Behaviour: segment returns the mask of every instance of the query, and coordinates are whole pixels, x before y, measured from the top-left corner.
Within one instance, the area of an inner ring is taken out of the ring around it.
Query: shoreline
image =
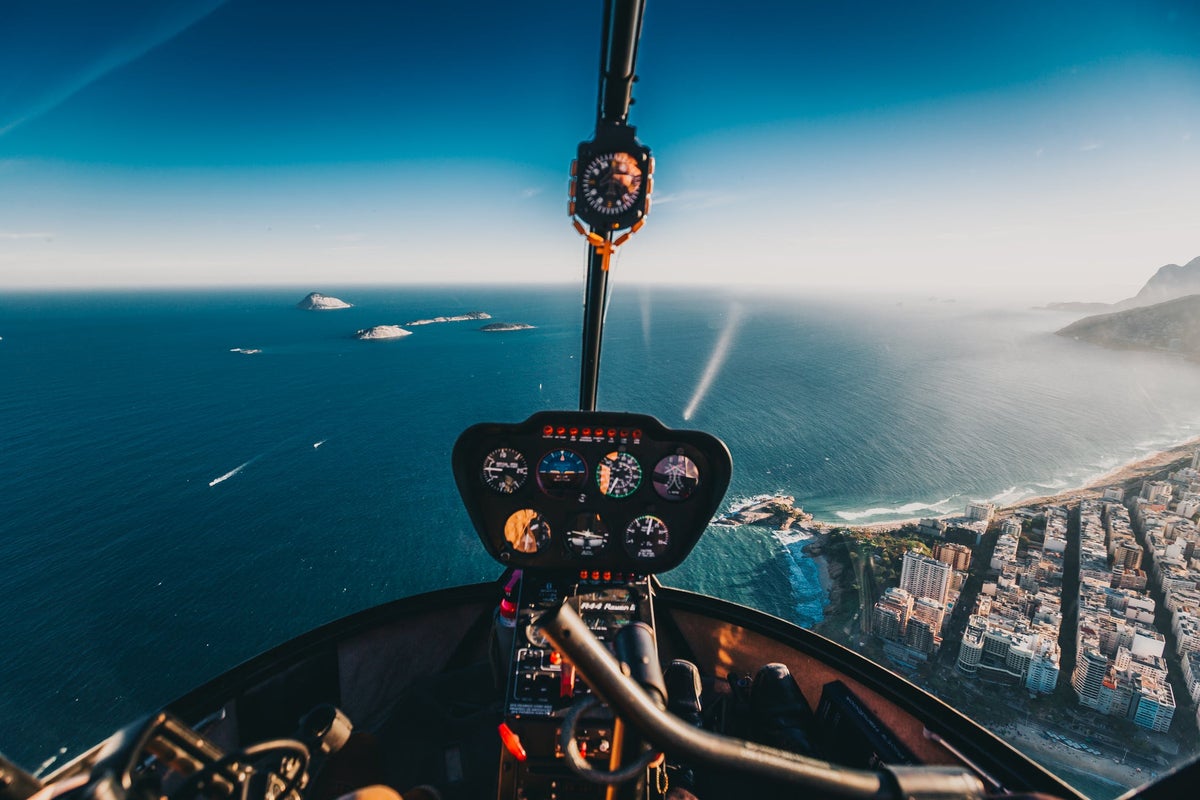
[[[1037,496],[1021,499],[997,508],[997,516],[1007,516],[1016,509],[1032,506],[1056,505],[1101,497],[1104,489],[1117,485],[1127,489],[1131,483],[1142,481],[1181,460],[1191,457],[1200,446],[1200,435],[1173,446],[1132,460],[1096,478],[1083,486],[1048,495]],[[840,524],[814,520],[807,525],[822,531],[840,529],[870,533],[876,533],[918,524],[920,519],[931,518],[927,516],[860,524]],[[940,515],[935,518],[943,518],[955,515]]]

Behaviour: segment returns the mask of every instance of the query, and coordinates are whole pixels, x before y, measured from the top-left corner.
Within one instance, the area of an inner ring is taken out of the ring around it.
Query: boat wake
[[[257,459],[257,457],[244,463],[224,474],[210,481],[208,485],[212,487],[229,479],[237,475]]]
[[[313,444],[313,448],[316,449],[323,445],[327,440],[321,440]]]

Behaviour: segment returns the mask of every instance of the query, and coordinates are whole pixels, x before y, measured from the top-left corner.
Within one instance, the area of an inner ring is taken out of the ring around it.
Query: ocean
[[[63,749],[62,758],[235,664],[317,625],[393,598],[498,576],[459,506],[449,467],[450,448],[461,429],[482,420],[517,421],[540,409],[577,407],[581,296],[575,289],[309,287],[229,291],[10,293],[0,299],[0,609],[6,648],[0,667],[0,751],[31,768]],[[727,501],[764,492],[783,492],[823,521],[870,522],[957,511],[969,500],[1007,502],[1084,483],[1122,463],[1200,433],[1200,368],[1165,355],[1106,351],[1051,335],[1074,317],[1060,313],[933,298],[845,297],[618,287],[607,319],[599,406],[653,414],[669,426],[702,428],[723,437],[734,456],[734,475]],[[765,528],[711,530],[686,563],[663,581],[753,605],[808,626],[820,621],[824,599],[815,562]],[[484,334],[476,321],[421,326],[401,340],[361,342],[350,336],[358,328],[476,310],[535,330]],[[355,303],[342,311],[302,312],[294,305],[312,288]]]

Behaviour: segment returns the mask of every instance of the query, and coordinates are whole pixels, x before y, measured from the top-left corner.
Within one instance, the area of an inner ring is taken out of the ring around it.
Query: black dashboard
[[[451,455],[455,480],[471,520],[490,555],[505,566],[530,569],[647,573],[669,570],[683,561],[706,529],[728,486],[732,466],[728,449],[719,439],[702,432],[670,429],[649,415],[611,412],[550,411],[537,413],[519,424],[483,423],[468,428],[458,439]]]

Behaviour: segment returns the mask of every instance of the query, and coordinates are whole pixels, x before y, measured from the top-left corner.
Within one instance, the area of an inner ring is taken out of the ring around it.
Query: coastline
[[[1106,488],[1118,485],[1128,491],[1132,484],[1136,484],[1184,459],[1189,459],[1200,446],[1200,435],[1173,446],[1130,461],[1091,481],[1084,486],[1066,490],[1055,494],[1025,498],[1005,505],[997,509],[997,516],[1006,516],[1018,508],[1073,503],[1086,499],[1099,498]],[[921,517],[853,525],[812,521],[809,525],[814,528],[826,530],[844,529],[856,532],[877,533],[918,524]]]
[[[1154,779],[1155,773],[1144,771],[1126,763],[1117,763],[1110,757],[1089,754],[1046,739],[1040,735],[1035,726],[1025,722],[1014,722],[996,732],[1017,749],[1058,773],[1064,770],[1088,775],[1092,779],[1113,786],[1113,796]]]

